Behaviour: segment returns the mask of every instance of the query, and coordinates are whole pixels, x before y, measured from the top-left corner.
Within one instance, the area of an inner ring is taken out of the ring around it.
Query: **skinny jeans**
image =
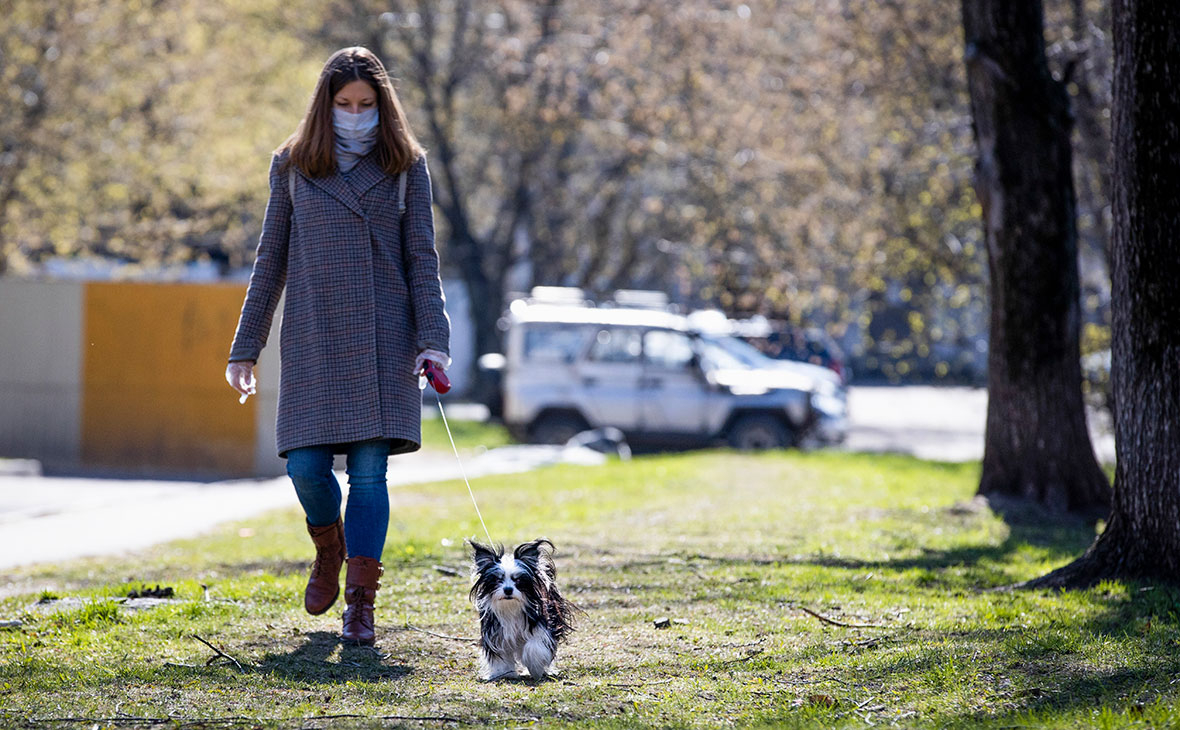
[[[389,499],[386,478],[391,443],[387,438],[350,443],[346,450],[346,466],[349,484],[344,523],[345,542],[348,557],[368,557],[380,561],[387,533],[389,518]],[[329,446],[308,446],[289,450],[287,454],[287,471],[293,483],[309,525],[317,527],[334,524],[341,515],[342,491],[333,471],[333,448]]]

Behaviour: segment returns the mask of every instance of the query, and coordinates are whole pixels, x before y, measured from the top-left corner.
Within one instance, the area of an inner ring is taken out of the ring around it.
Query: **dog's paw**
[[[498,681],[519,679],[522,677],[516,669],[508,669],[495,674],[489,673],[480,673],[480,680],[486,682],[493,682]]]

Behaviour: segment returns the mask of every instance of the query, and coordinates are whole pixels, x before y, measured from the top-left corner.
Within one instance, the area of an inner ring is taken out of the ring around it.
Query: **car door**
[[[705,415],[708,404],[708,389],[702,376],[691,338],[685,333],[668,329],[649,329],[643,335],[644,367],[641,385],[641,421],[645,430],[663,433],[699,434],[706,430]]]
[[[642,349],[643,330],[637,327],[601,326],[576,367],[578,379],[577,387],[579,407],[591,422],[591,426],[614,426],[626,431],[636,431],[641,427],[640,410],[640,391],[643,374]]]

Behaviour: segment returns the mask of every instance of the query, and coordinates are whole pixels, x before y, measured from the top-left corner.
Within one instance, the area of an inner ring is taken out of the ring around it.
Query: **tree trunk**
[[[1110,488],[1096,460],[1088,434],[1082,396],[1079,351],[1080,313],[1074,190],[1071,176],[1070,113],[1067,92],[1049,73],[1044,51],[1041,2],[1026,0],[962,0],[967,68],[975,135],[979,149],[975,186],[981,203],[988,253],[991,294],[988,388],[989,396],[984,459],[978,493],[990,499],[1030,500],[1052,511],[1100,515],[1109,504]]]
[[[1180,4],[1150,0],[1115,0],[1113,29],[1114,55],[1113,117],[1114,169],[1112,280],[1113,340],[1113,387],[1115,392],[1117,465],[1111,518],[1105,530],[1081,559],[1032,583],[1036,586],[1085,587],[1105,578],[1138,578],[1180,582],[1180,260],[1174,240],[1180,227],[1180,66],[1175,61],[1175,50],[1180,42]]]

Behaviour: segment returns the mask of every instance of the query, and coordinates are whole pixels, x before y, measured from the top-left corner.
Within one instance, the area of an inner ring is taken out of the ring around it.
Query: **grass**
[[[475,420],[449,420],[449,426],[456,445],[460,449],[489,449],[510,444],[512,441],[506,430],[502,427]],[[427,416],[422,420],[422,442],[426,448],[450,453],[451,443],[445,430],[442,419],[437,416],[437,411],[426,407]]]
[[[479,629],[468,599],[462,538],[482,533],[461,481],[396,488],[378,611],[377,650],[338,645],[339,609],[311,618],[300,610],[309,546],[297,511],[277,512],[131,556],[28,568],[10,574],[0,619],[22,619],[22,627],[0,631],[0,727],[91,727],[52,718],[109,718],[94,727],[125,727],[169,717],[184,727],[584,726],[597,728],[755,726],[792,727],[1159,727],[1180,725],[1180,593],[1164,588],[1110,582],[1080,593],[989,591],[1042,573],[1077,556],[1092,540],[1093,528],[1077,523],[1008,525],[971,501],[979,466],[929,463],[905,457],[792,452],[760,455],[710,452],[644,458],[592,468],[561,466],[522,475],[480,478],[473,484],[493,536],[510,544],[545,534],[556,542],[564,591],[585,610],[579,630],[559,654],[560,676],[545,682],[478,683],[472,645],[406,628],[407,624],[451,637],[473,637]],[[155,584],[175,587],[176,601],[135,611],[110,599]],[[199,635],[238,663],[221,656],[194,637]],[[464,575],[446,575],[434,566],[460,568]],[[56,597],[82,597],[84,602],[49,603]]]

